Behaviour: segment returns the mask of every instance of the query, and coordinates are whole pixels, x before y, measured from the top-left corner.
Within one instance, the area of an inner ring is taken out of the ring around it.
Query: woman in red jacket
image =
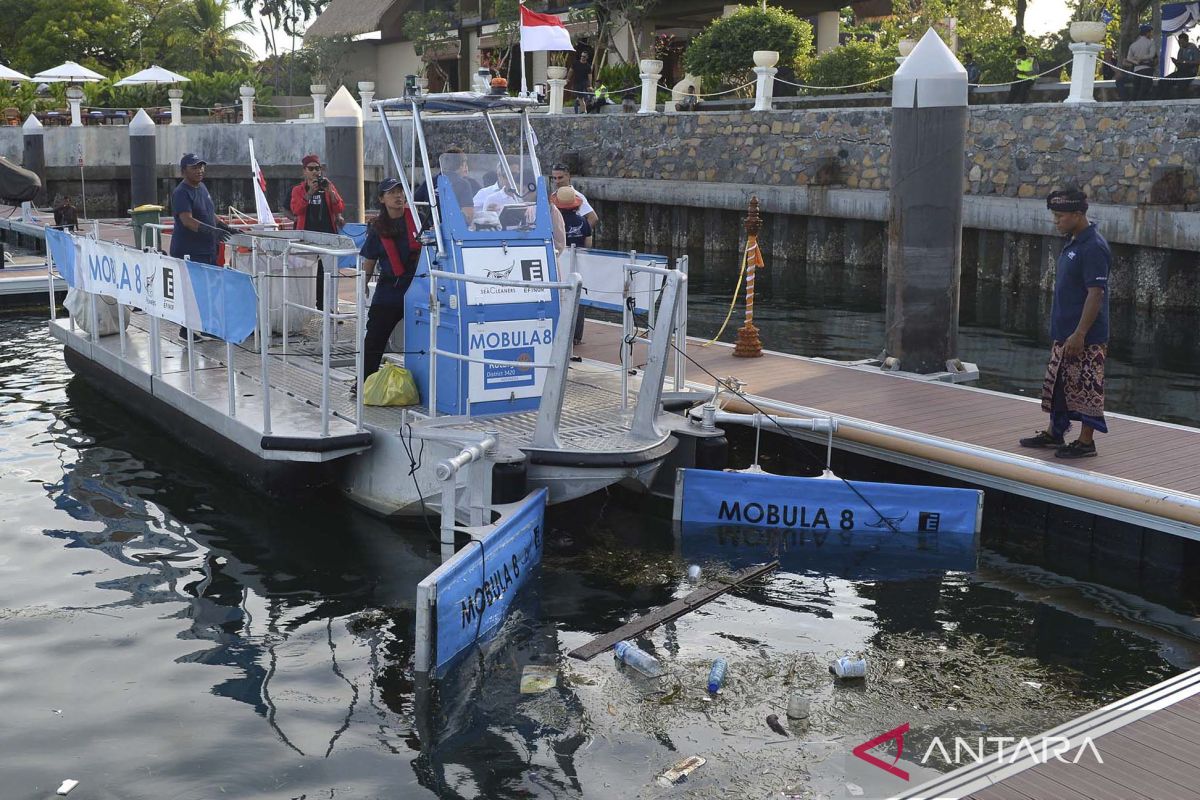
[[[341,226],[345,203],[334,185],[324,174],[324,168],[319,157],[311,153],[302,159],[304,181],[292,188],[289,208],[295,219],[295,229],[335,234]],[[324,265],[320,259],[318,263],[316,290],[316,308],[323,309]]]

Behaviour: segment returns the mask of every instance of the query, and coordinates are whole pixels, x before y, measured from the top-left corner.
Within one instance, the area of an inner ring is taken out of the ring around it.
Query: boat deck
[[[753,359],[735,358],[732,346],[719,343],[703,348],[699,339],[689,339],[687,381],[699,388],[713,388],[713,376],[734,376],[746,382],[745,392],[765,410],[798,416],[832,416],[841,422],[834,445],[843,449],[1200,541],[1200,429],[1108,413],[1110,433],[1097,436],[1099,456],[1078,461],[1057,460],[1052,451],[1021,448],[1016,440],[1045,426],[1046,418],[1037,400],[959,385],[919,380],[775,352]],[[614,363],[622,333],[618,325],[588,320],[583,344],[575,352],[596,363]],[[633,364],[644,362],[645,348],[636,348]]]
[[[1200,669],[1195,669],[1067,723],[1030,740],[1031,748],[1019,747],[951,772],[895,796],[912,800],[919,798],[958,798],[982,800],[1193,800],[1200,795],[1200,764],[1196,763],[1200,747]],[[1064,739],[1069,743],[1061,759],[1042,759],[1042,740],[1052,755]],[[1089,738],[1099,758],[1083,743]]]

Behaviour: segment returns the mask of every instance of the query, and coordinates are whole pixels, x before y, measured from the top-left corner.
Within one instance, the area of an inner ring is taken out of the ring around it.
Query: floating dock
[[[701,348],[702,339],[689,338],[686,380],[697,387],[713,388],[714,378],[732,376],[746,383],[743,390],[763,411],[802,417],[832,417],[838,421],[835,448],[1190,539],[1200,542],[1200,429],[1117,414],[1106,414],[1111,432],[1097,437],[1099,456],[1072,462],[1055,458],[1052,450],[1021,449],[1017,440],[1045,426],[1047,417],[1035,399],[959,385],[886,374],[875,368],[846,365],[770,351],[759,358],[734,358],[732,345],[717,343]],[[588,320],[583,345],[575,347],[576,354],[593,361],[615,364],[623,342],[620,325]],[[645,348],[636,344],[632,364],[645,363]],[[824,436],[797,431],[795,435],[824,443]],[[755,410],[736,401],[727,407],[751,413]]]

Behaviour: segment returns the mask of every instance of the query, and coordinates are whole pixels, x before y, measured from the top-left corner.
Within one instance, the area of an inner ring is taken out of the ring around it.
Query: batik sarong
[[[1083,352],[1075,357],[1066,357],[1063,342],[1053,342],[1045,375],[1041,399],[1042,409],[1051,415],[1051,435],[1062,436],[1069,427],[1072,420],[1087,425],[1100,432],[1108,432],[1104,416],[1104,372],[1107,348],[1106,344],[1085,345]]]

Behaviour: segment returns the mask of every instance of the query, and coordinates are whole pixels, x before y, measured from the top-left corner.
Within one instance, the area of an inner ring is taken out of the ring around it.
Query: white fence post
[[[641,105],[638,114],[657,114],[656,107],[657,88],[663,67],[663,61],[655,59],[641,59],[640,64],[641,70],[640,77],[642,81],[641,94]]]

